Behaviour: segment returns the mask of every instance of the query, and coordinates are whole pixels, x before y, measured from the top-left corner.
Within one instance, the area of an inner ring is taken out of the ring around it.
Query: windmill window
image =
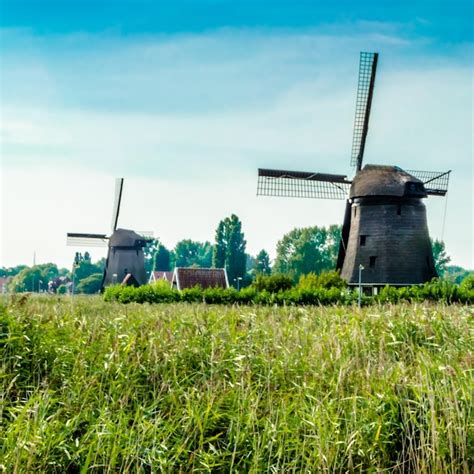
[[[366,245],[367,237],[366,235],[360,235],[360,246],[364,246]]]
[[[354,218],[357,214],[357,207],[354,207]]]
[[[398,205],[397,208],[397,215],[401,216],[399,215],[401,215],[401,205]]]
[[[377,256],[370,256],[369,259],[369,267],[375,267],[375,263],[377,258]]]

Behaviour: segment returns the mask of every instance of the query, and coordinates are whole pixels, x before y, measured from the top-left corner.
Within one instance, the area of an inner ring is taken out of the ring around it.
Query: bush
[[[302,290],[311,290],[319,288],[345,288],[347,284],[340,276],[339,271],[327,271],[317,275],[314,273],[310,273],[306,275],[301,276],[298,284],[298,288]]]
[[[106,288],[104,296],[106,301],[117,301],[123,303],[167,303],[178,302],[218,304],[230,305],[235,304],[286,305],[347,305],[355,303],[358,298],[358,293],[348,288],[316,286],[307,285],[308,281],[314,281],[313,276],[304,280],[304,285],[277,291],[271,291],[267,289],[258,290],[254,285],[238,291],[234,288],[211,288],[203,289],[199,286],[181,291],[173,289],[167,285],[159,284],[145,285],[137,288],[131,287],[113,286]],[[381,290],[377,296],[363,296],[362,300],[364,305],[372,303],[391,303],[431,301],[436,302],[470,304],[474,303],[474,291],[443,280],[434,280],[424,285],[398,288],[387,286]]]
[[[282,274],[275,274],[270,276],[262,275],[258,275],[254,281],[251,286],[258,291],[267,291],[271,293],[277,293],[280,291],[291,289],[293,286],[293,280],[289,276]]]
[[[474,291],[474,273],[471,273],[463,279],[460,285],[463,290],[468,291]]]

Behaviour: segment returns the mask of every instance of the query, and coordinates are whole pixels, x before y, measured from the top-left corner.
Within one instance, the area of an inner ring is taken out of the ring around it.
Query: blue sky
[[[472,4],[467,1],[328,2],[188,1],[1,1],[1,94],[2,222],[0,264],[29,263],[35,250],[39,261],[55,261],[68,266],[75,250],[65,247],[65,231],[107,232],[112,204],[113,178],[120,175],[126,178],[121,226],[153,231],[171,248],[180,238],[212,240],[218,220],[234,211],[241,217],[252,254],[264,247],[273,255],[278,238],[295,226],[341,223],[344,203],[255,198],[256,167],[268,167],[348,173],[359,54],[359,50],[380,51],[380,60],[365,162],[397,164],[408,169],[454,170],[448,200],[432,198],[427,203],[431,235],[444,239],[455,263],[473,268],[472,255]],[[43,231],[32,236],[32,228]]]
[[[326,1],[310,0],[273,0],[269,1],[249,0],[177,0],[173,1],[143,0],[128,1],[120,0],[2,0],[2,24],[6,27],[27,27],[41,34],[69,33],[78,31],[97,32],[114,29],[125,35],[149,33],[167,34],[186,31],[198,33],[222,27],[245,28],[286,28],[299,29],[335,25],[352,25],[360,21],[398,23],[406,34],[428,36],[443,42],[472,41],[472,3],[468,0],[404,0],[390,1],[362,0],[355,2],[351,0]]]

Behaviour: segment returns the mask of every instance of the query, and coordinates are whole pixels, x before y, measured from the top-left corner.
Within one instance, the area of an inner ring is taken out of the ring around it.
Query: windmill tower
[[[429,196],[446,196],[450,172],[440,172],[404,170],[396,166],[368,165],[362,167],[379,54],[361,52],[351,159],[351,164],[355,169],[355,175],[351,181],[345,175],[310,172],[258,169],[258,195],[292,197],[332,199],[347,199],[337,264],[343,278],[350,284],[358,284],[358,273],[360,264],[364,269],[363,284],[377,286],[388,284],[395,285],[420,284],[438,276],[435,269],[423,199]]]
[[[116,180],[115,198],[113,210],[112,229],[110,237],[105,234],[67,233],[67,244],[77,246],[94,246],[99,247],[108,246],[108,253],[102,283],[102,289],[106,286],[122,282],[127,275],[130,275],[127,280],[136,286],[145,284],[147,279],[145,269],[143,247],[147,245],[148,238],[131,230],[117,228],[123,189],[123,177]]]

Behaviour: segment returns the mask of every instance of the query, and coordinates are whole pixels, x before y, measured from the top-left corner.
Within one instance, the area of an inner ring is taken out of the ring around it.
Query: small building
[[[229,286],[226,270],[223,268],[183,268],[179,267],[174,270],[172,281],[172,287],[178,290],[181,290],[198,286],[204,289],[214,287],[227,289]]]
[[[152,271],[149,278],[148,283],[150,284],[159,281],[163,280],[171,284],[173,279],[173,273],[175,272],[169,271]]]
[[[59,276],[54,278],[48,282],[48,293],[57,293],[59,288],[59,287],[64,285],[67,289],[70,294],[72,291],[73,284],[70,278],[66,276]]]

